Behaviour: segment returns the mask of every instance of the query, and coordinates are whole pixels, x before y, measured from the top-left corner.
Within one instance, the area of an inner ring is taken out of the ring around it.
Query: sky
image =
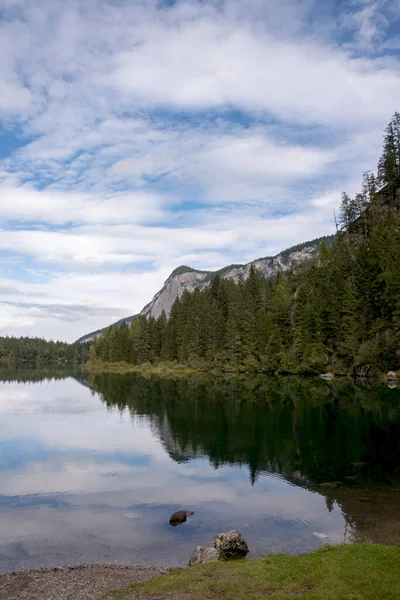
[[[364,170],[374,170],[381,151],[383,130],[400,103],[400,0],[164,0],[0,0],[0,335],[32,335],[69,341],[139,311],[161,287],[171,271],[181,264],[207,270],[275,254],[289,246],[334,232],[333,210],[339,206],[341,191],[356,193]]]

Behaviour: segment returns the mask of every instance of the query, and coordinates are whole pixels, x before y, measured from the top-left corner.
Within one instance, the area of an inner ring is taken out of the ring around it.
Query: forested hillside
[[[252,266],[248,279],[237,283],[215,275],[210,286],[201,291],[185,292],[173,305],[169,318],[162,313],[159,318],[141,316],[130,324],[111,328],[94,344],[90,354],[91,361],[124,362],[135,364],[167,362],[178,362],[198,368],[229,370],[306,373],[316,373],[328,370],[365,374],[375,371],[400,368],[400,116],[397,112],[385,131],[383,154],[379,161],[377,175],[364,173],[361,191],[352,199],[344,192],[335,241],[330,247],[322,242],[316,259],[293,272],[266,279]]]
[[[46,363],[60,363],[71,362],[78,363],[85,362],[88,356],[89,348],[89,344],[70,344],[58,341],[48,341],[42,338],[24,337],[0,337],[0,362],[9,362],[18,361]]]

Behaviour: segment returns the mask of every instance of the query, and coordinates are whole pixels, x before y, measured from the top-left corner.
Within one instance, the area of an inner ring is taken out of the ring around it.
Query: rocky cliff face
[[[160,291],[156,293],[151,302],[142,309],[141,314],[148,316],[153,315],[156,319],[163,311],[168,315],[176,298],[181,296],[185,290],[192,291],[196,288],[203,289],[207,277],[209,277],[208,273],[200,271],[195,271],[188,267],[180,267],[171,274]]]
[[[311,259],[317,254],[321,241],[324,240],[329,244],[333,238],[329,237],[314,240],[289,249],[273,257],[260,258],[243,265],[230,265],[216,272],[200,271],[184,266],[178,267],[169,277],[162,288],[153,298],[151,302],[144,307],[141,313],[147,316],[153,315],[156,319],[163,310],[168,315],[176,298],[181,296],[185,290],[191,292],[196,288],[202,289],[209,284],[213,276],[218,274],[223,278],[230,278],[237,282],[240,278],[247,279],[252,265],[267,278],[282,272],[295,269],[301,264]]]
[[[223,278],[230,278],[237,282],[240,278],[247,279],[252,264],[265,277],[271,277],[280,272],[294,270],[300,265],[316,256],[322,241],[328,244],[332,243],[334,236],[328,236],[298,245],[288,249],[273,257],[260,258],[243,265],[231,265],[223,268],[216,272],[196,270],[190,267],[182,266],[174,270],[165,282],[162,288],[142,310],[140,314],[157,318],[163,310],[168,315],[176,298],[181,296],[186,289],[190,292],[197,288],[202,289],[208,285],[213,277],[218,274]],[[99,330],[79,338],[78,342],[90,341],[101,335],[103,330]],[[119,326],[123,321],[129,323],[137,316],[131,316],[114,323]]]

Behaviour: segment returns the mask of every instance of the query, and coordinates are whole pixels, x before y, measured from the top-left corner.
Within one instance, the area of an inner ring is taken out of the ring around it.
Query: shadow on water
[[[253,377],[225,379],[196,376],[175,379],[151,376],[103,374],[95,373],[84,382],[98,393],[107,406],[129,411],[133,415],[146,415],[170,457],[178,463],[205,456],[216,470],[223,465],[247,466],[252,486],[262,473],[278,474],[291,483],[325,495],[328,510],[337,502],[358,539],[400,544],[400,519],[397,515],[400,502],[400,391],[369,381],[338,380],[327,382],[318,379]]]

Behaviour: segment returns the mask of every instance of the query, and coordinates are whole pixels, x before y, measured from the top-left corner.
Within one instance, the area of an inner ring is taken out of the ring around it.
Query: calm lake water
[[[197,376],[179,379],[146,378],[139,375],[119,375],[33,370],[0,371],[0,572],[45,566],[95,562],[185,565],[195,545],[211,545],[214,534],[237,527],[248,542],[253,557],[273,552],[302,553],[328,543],[362,540],[400,544],[400,392],[380,385],[290,378],[254,378],[223,380]],[[195,511],[195,515],[177,528],[169,527],[169,515],[181,508]]]

